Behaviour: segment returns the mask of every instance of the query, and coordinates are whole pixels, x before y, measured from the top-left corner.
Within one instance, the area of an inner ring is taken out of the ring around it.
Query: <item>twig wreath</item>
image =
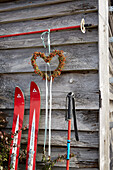
[[[52,76],[52,80],[54,80],[54,78],[59,76],[60,75],[63,68],[65,64],[66,58],[63,54],[63,51],[56,50],[52,52],[52,54],[51,52],[49,56],[46,56],[45,53],[37,52],[34,53],[31,59],[31,63],[34,69],[34,72],[42,77],[44,81],[45,80],[47,75],[47,80],[50,81],[50,76],[48,76],[48,74],[43,71],[40,70],[36,62],[37,57],[39,57],[43,59],[46,63],[50,63],[53,57],[56,57],[54,56],[58,55],[59,64],[57,68],[55,69],[51,75]]]

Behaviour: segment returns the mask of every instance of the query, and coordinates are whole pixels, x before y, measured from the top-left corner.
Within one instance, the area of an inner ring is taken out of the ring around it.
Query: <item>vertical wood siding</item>
[[[78,143],[74,138],[74,132],[72,129],[71,148],[71,152],[75,153],[76,156],[70,160],[70,170],[74,170],[78,169],[83,170],[98,170],[99,166],[98,165],[99,153],[98,149],[99,145],[98,127],[99,107],[99,86],[98,67],[99,63],[98,58],[98,31],[97,27],[98,23],[98,0],[44,0],[39,1],[31,0],[19,0],[17,1],[0,3],[0,35],[31,31],[74,25],[79,25],[83,17],[87,23],[94,25],[83,34],[80,30],[64,30],[51,33],[51,52],[55,49],[62,50],[64,51],[64,55],[67,56],[66,64],[60,76],[53,81],[53,95],[52,128],[52,159],[57,157],[60,154],[66,154],[67,124],[65,121],[65,108],[66,96],[68,92],[72,91],[75,93],[77,114],[77,118],[80,141]],[[44,133],[45,105],[45,82],[39,76],[35,75],[32,66],[29,64],[32,53],[36,51],[45,52],[40,38],[40,34],[33,35],[27,35],[23,36],[6,38],[0,39],[0,101],[1,117],[6,119],[6,123],[1,127],[8,132],[11,130],[13,113],[14,88],[19,85],[25,94],[26,102],[25,108],[24,125],[28,124],[29,116],[29,101],[30,91],[29,93],[31,79],[39,85],[41,92],[41,110],[37,158],[37,169],[41,169],[43,165],[41,161],[43,147]],[[21,148],[25,148],[27,144],[27,132],[22,134]],[[66,166],[66,162],[62,162],[55,165],[54,170],[64,170]],[[52,71],[58,64],[57,57],[51,63]],[[44,62],[40,60],[38,61],[41,70],[44,70]],[[19,169],[25,168],[25,164],[19,164]]]
[[[111,82],[110,85],[110,170],[113,170],[113,85]],[[110,77],[109,75],[110,79],[113,77],[113,43],[109,43],[109,59],[110,63],[109,61],[110,65],[109,69]],[[113,12],[109,12],[109,37],[113,37]],[[109,1],[109,6],[113,6],[113,2],[111,1]]]

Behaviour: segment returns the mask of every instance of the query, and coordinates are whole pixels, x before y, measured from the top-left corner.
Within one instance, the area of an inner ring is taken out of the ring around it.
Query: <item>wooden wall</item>
[[[77,155],[70,160],[70,170],[74,170],[78,169],[83,170],[98,170],[99,164],[98,166],[99,153],[98,149],[99,145],[98,121],[99,117],[99,89],[98,66],[99,65],[98,58],[98,1],[96,0],[42,0],[37,1],[33,0],[18,0],[14,1],[0,3],[0,35],[31,31],[71,25],[79,25],[82,18],[85,18],[86,23],[93,24],[93,27],[87,30],[84,35],[80,30],[67,30],[51,33],[51,50],[55,49],[62,50],[67,57],[65,68],[60,76],[53,81],[53,95],[52,128],[52,158],[56,157],[60,154],[66,154],[67,124],[65,121],[65,112],[66,96],[68,92],[73,91],[75,94],[76,100],[77,118],[80,142],[74,140],[74,132],[72,129],[71,151]],[[41,108],[40,125],[38,145],[37,164],[37,169],[41,169],[42,165],[41,161],[43,145],[44,135],[45,98],[45,81],[38,76],[34,74],[32,66],[29,63],[33,52],[38,51],[45,52],[40,38],[40,34],[33,35],[27,35],[23,36],[6,38],[0,39],[0,103],[1,115],[7,122],[2,126],[5,130],[10,131],[12,127],[14,90],[16,86],[20,86],[25,94],[26,103],[25,108],[24,125],[28,124],[29,114],[29,109],[30,83],[32,80],[36,82],[40,88],[41,92]],[[55,165],[54,170],[65,170],[66,162],[60,162]],[[27,141],[27,132],[22,133],[22,147],[26,147]],[[40,59],[39,64],[42,70],[44,69],[44,63]],[[54,63],[58,63],[56,58],[52,63],[52,68],[56,66]],[[19,164],[19,169],[23,168],[24,164]]]
[[[110,170],[113,170],[113,81],[112,83],[113,77],[113,42],[111,43],[109,43],[109,52],[110,68],[110,72],[109,70],[110,74]],[[113,12],[109,12],[109,37],[113,37]],[[111,1],[109,1],[109,6],[113,6],[113,2]]]

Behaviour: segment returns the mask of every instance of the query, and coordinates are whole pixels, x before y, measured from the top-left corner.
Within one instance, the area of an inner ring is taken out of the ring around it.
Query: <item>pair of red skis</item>
[[[38,129],[39,125],[40,109],[40,92],[38,86],[32,80],[30,88],[30,110],[29,123],[28,140],[27,149],[26,166],[26,170],[35,170],[35,164],[37,147]],[[21,137],[21,131],[23,123],[24,111],[24,105],[25,105],[24,101],[24,97],[23,93],[19,87],[16,87],[15,90],[14,110],[13,122],[12,129],[12,139],[10,152],[9,161],[9,166],[8,170],[17,170],[18,165],[19,153]]]

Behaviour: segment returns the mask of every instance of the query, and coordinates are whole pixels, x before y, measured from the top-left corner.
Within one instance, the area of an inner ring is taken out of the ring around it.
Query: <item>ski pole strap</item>
[[[79,140],[78,134],[77,123],[76,118],[75,105],[75,96],[73,92],[71,92],[67,94],[66,101],[68,108],[68,110],[65,116],[65,120],[67,120],[67,121],[71,119],[72,111],[73,111],[74,126],[75,133],[75,137],[78,142]]]
[[[45,155],[45,151],[46,139],[47,134],[48,120],[48,86],[47,73],[47,64],[46,66],[46,108],[45,121],[45,131],[44,144],[44,153]]]
[[[74,122],[75,136],[76,140],[79,141],[78,133],[77,124],[76,118],[75,107],[75,99],[76,98],[72,97],[72,101],[73,109],[73,118]]]
[[[51,120],[52,106],[52,80],[51,71],[51,67],[49,63],[48,62],[50,74],[51,79],[50,80],[50,102],[49,115],[49,140],[48,153],[49,158],[51,155]]]

